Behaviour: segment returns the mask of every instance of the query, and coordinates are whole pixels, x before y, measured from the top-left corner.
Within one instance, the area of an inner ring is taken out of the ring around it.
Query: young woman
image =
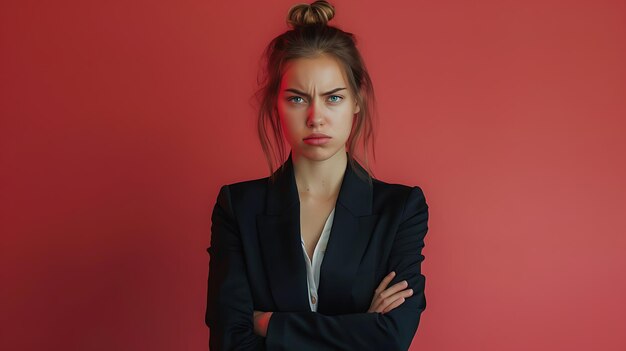
[[[334,17],[334,9],[326,0],[291,7],[287,20],[293,28],[272,40],[266,50],[267,72],[260,91],[259,135],[270,169],[270,176],[222,186],[213,210],[206,322],[210,329],[210,350],[407,350],[410,345],[425,307],[425,277],[421,274],[422,250],[427,229],[428,207],[421,187],[386,183],[375,178],[354,159],[357,145],[365,145],[365,161],[373,136],[373,87],[352,35],[326,23]],[[282,140],[284,136],[291,149],[286,160]],[[275,160],[283,164],[274,171]]]

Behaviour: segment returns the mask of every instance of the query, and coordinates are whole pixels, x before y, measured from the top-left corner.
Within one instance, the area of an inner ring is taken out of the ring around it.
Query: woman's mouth
[[[312,137],[308,138],[305,138],[303,141],[308,144],[311,145],[321,145],[325,144],[329,142],[331,138],[329,137]]]

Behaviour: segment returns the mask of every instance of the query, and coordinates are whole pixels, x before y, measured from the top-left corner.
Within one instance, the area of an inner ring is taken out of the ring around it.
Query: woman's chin
[[[293,150],[293,152],[301,157],[306,158],[313,161],[324,161],[329,159],[338,154],[344,148],[336,148],[325,146],[318,146],[312,147],[307,145],[302,148],[297,150]]]

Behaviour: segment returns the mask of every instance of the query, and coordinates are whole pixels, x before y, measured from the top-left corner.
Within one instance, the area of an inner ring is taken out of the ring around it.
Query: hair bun
[[[318,24],[326,25],[335,15],[335,8],[327,1],[323,0],[319,0],[309,4],[298,4],[291,7],[288,12],[287,19],[287,24],[294,28],[305,25]]]

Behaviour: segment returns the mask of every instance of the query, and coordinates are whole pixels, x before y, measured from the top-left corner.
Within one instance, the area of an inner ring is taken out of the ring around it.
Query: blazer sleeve
[[[266,342],[266,350],[405,350],[409,348],[418,326],[421,314],[426,307],[425,290],[425,277],[421,274],[422,250],[427,229],[428,209],[422,189],[416,186],[411,189],[405,205],[402,221],[395,235],[389,260],[390,270],[396,271],[396,275],[388,287],[405,279],[414,292],[404,303],[387,313],[358,313],[329,316],[314,312],[273,312],[267,331]]]
[[[239,232],[232,209],[228,184],[221,187],[211,218],[211,245],[207,250],[210,255],[207,301],[205,321],[210,330],[209,349],[214,351],[223,350],[265,350],[264,338],[254,333],[253,314],[253,304],[246,271]]]

